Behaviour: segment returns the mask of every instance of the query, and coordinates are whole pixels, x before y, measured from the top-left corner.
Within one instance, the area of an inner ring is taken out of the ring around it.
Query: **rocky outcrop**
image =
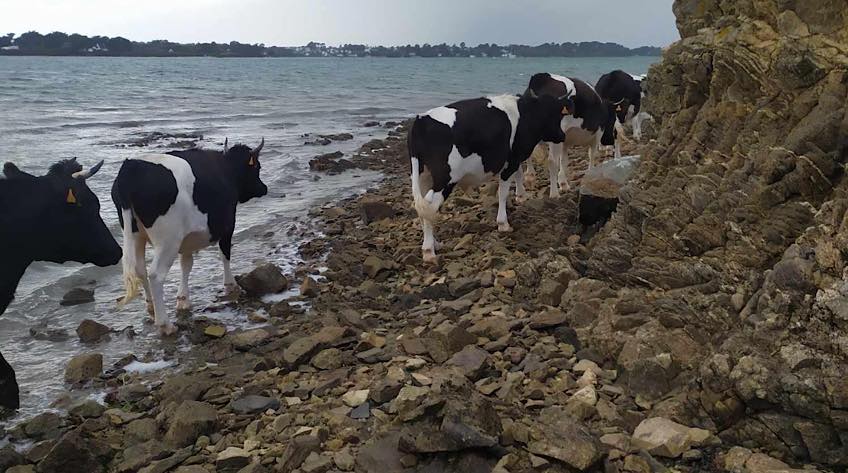
[[[563,308],[575,321],[587,306],[596,314],[577,329],[582,340],[616,363],[634,390],[656,403],[652,410],[716,432],[728,443],[762,447],[790,462],[812,461],[835,466],[848,464],[846,429],[848,358],[848,279],[844,249],[848,240],[848,184],[843,176],[848,136],[848,10],[841,0],[745,0],[741,1],[677,0],[673,5],[683,39],[669,47],[648,75],[648,110],[655,118],[654,139],[642,152],[642,164],[634,180],[621,191],[617,212],[590,244],[586,276],[569,287],[563,298]]]

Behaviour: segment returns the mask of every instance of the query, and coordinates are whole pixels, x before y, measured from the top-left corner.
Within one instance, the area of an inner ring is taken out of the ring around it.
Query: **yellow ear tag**
[[[562,111],[562,115],[570,115],[570,113],[567,107],[563,107]]]
[[[76,204],[77,200],[74,194],[72,189],[69,188],[67,193],[66,202],[69,204]]]
[[[248,166],[255,166],[255,160],[253,156],[251,156],[251,157],[248,164],[250,165]]]

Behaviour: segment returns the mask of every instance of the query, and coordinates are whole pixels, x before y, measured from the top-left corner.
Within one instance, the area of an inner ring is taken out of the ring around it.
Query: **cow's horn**
[[[228,150],[228,138],[225,138],[224,144],[223,146],[223,150],[225,154]]]
[[[79,179],[85,180],[91,177],[98,172],[104,163],[102,159],[100,162],[88,169],[84,169],[81,171],[77,172],[72,175],[74,178]]]
[[[252,151],[254,154],[258,154],[264,146],[265,142],[263,137],[258,147],[252,150]]]

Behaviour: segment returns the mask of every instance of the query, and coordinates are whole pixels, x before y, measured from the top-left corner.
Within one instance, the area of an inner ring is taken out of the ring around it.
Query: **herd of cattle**
[[[224,144],[223,151],[197,149],[139,156],[123,162],[110,192],[122,227],[123,244],[121,249],[101,218],[99,200],[85,183],[101,168],[103,161],[86,170],[73,158],[55,163],[43,177],[29,174],[6,162],[0,182],[0,246],[9,249],[0,268],[0,315],[6,310],[26,269],[34,260],[61,263],[72,261],[100,266],[112,266],[123,260],[124,305],[144,290],[148,310],[162,335],[175,333],[163,301],[163,284],[171,266],[179,255],[182,277],[177,297],[177,310],[190,308],[188,281],[195,251],[214,244],[219,246],[222,260],[224,289],[229,293],[239,291],[229,267],[237,204],[267,195],[267,188],[261,180],[259,155],[265,140],[256,147]],[[408,137],[414,207],[424,230],[423,257],[426,263],[435,261],[434,221],[440,208],[455,186],[476,186],[497,173],[499,177],[497,224],[500,231],[510,231],[505,207],[512,180],[516,180],[518,198],[525,197],[523,166],[539,142],[548,143],[551,197],[568,188],[566,147],[588,147],[591,167],[601,145],[616,145],[616,135],[624,130],[619,123],[631,122],[636,138],[640,133],[642,91],[639,80],[619,70],[603,76],[595,88],[580,80],[544,73],[534,75],[524,94],[465,100],[431,110],[415,119]],[[14,372],[0,352],[0,410],[19,408],[19,394]],[[150,272],[146,268],[145,251],[148,241],[154,249]]]

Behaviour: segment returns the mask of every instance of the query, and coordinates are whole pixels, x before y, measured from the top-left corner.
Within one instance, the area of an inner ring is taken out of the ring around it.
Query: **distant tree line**
[[[16,37],[13,32],[0,37],[0,55],[81,56],[181,57],[201,56],[224,57],[548,57],[597,57],[658,56],[661,52],[660,48],[647,46],[633,49],[614,43],[599,42],[561,43],[546,43],[537,46],[482,44],[476,46],[439,44],[435,45],[371,46],[356,44],[347,44],[340,46],[328,46],[323,43],[312,42],[304,46],[292,47],[266,46],[262,44],[246,44],[233,41],[229,43],[198,43],[184,44],[161,40],[146,42],[131,41],[122,37],[88,36],[55,32],[44,35],[31,31]]]

